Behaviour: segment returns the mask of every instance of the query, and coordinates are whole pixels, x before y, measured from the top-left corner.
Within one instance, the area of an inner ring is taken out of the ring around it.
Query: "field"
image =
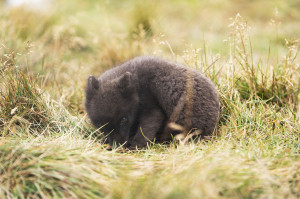
[[[176,1],[168,0],[141,1],[135,0],[124,1],[62,0],[53,2],[50,8],[39,10],[20,8],[9,8],[0,0],[0,198],[224,198],[300,198],[300,60],[298,56],[300,40],[300,2],[296,0],[251,0]],[[84,109],[84,94],[87,78],[90,74],[97,76],[109,68],[137,55],[153,55],[181,63],[199,70],[214,82],[219,93],[221,108],[220,120],[212,138],[196,143],[181,143],[175,141],[168,145],[154,143],[144,149],[129,151],[116,148],[109,150],[98,131],[91,125]]]

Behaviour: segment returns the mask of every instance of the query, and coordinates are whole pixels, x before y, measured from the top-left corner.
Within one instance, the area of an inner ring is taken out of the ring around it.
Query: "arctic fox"
[[[219,102],[217,92],[212,82],[197,70],[175,63],[151,56],[141,56],[128,61],[105,72],[97,79],[93,76],[89,76],[86,91],[86,98],[85,105],[87,113],[93,124],[103,132],[107,137],[110,144],[124,145],[127,147],[142,147],[153,141],[160,142],[170,141],[175,135],[184,132],[188,132],[195,129],[200,131],[202,136],[211,135],[215,128],[219,113]],[[170,124],[183,127],[181,131],[172,129]]]

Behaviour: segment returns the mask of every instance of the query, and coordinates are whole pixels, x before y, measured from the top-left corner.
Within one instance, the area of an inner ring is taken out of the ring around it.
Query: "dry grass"
[[[107,1],[64,1],[55,2],[54,8],[48,12],[40,13],[19,8],[11,10],[5,7],[0,7],[0,99],[0,198],[206,198],[300,198],[300,95],[299,36],[300,18],[298,1],[228,1],[149,1],[142,4],[135,0],[123,2]],[[114,65],[132,57],[144,54],[152,54],[186,64],[203,72],[214,81],[220,94],[221,114],[216,134],[211,140],[186,144],[174,143],[167,145],[153,144],[144,150],[128,151],[117,149],[107,150],[97,130],[90,125],[83,108],[84,88],[88,74],[97,75]]]

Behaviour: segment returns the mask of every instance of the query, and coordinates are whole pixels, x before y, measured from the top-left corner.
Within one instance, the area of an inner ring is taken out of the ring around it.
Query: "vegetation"
[[[300,64],[298,55],[300,40],[300,4],[298,0],[282,1],[236,0],[192,1],[137,1],[94,1],[65,0],[54,2],[49,10],[34,10],[23,8],[8,8],[0,0],[0,198],[207,198],[300,198],[300,193]],[[153,144],[142,150],[126,151],[119,148],[108,149],[97,130],[92,127],[84,111],[84,88],[89,74],[98,75],[110,67],[135,56],[147,53],[195,67],[213,80],[220,94],[221,108],[220,121],[213,137],[198,143],[173,143],[169,145]]]

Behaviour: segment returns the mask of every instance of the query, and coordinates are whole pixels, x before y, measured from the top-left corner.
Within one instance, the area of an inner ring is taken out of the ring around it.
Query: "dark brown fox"
[[[89,117],[94,125],[107,136],[110,146],[114,143],[128,147],[142,147],[153,141],[161,142],[170,141],[176,134],[183,133],[169,128],[169,124],[176,124],[183,127],[184,131],[188,132],[193,129],[197,129],[201,131],[201,136],[211,135],[215,128],[219,113],[219,102],[217,93],[211,81],[198,71],[179,64],[166,61],[156,57],[143,56],[135,58],[124,63],[109,70],[104,73],[97,79],[93,76],[89,76],[86,91],[86,97],[85,106]]]

